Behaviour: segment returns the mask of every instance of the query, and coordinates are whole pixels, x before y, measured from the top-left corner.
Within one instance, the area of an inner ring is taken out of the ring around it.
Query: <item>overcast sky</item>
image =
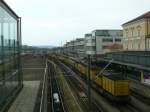
[[[77,38],[83,38],[85,33],[89,33],[93,30],[98,29],[122,29],[121,24],[122,24],[146,12],[150,10],[150,0],[5,0],[10,7],[21,17],[22,17],[22,36],[23,44],[32,45],[59,45],[64,43],[67,41]]]

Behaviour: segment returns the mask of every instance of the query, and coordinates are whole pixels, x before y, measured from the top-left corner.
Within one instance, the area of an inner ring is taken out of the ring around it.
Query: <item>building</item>
[[[68,55],[69,56],[77,58],[82,58],[80,59],[87,57],[87,55],[90,55],[94,57],[97,55],[99,55],[103,54],[107,52],[111,52],[115,51],[122,50],[122,37],[123,35],[122,30],[95,30],[91,33],[85,34],[85,37],[83,38],[78,38],[69,42],[68,42],[63,46],[63,50],[64,54]]]
[[[65,54],[72,57],[75,55],[75,48],[74,50],[75,44],[74,46],[75,40],[71,40],[71,41],[66,43],[65,45],[64,43],[63,50],[64,54]]]
[[[9,103],[15,98],[17,94],[21,89],[23,85],[22,80],[22,75],[20,62],[20,58],[21,40],[21,33],[20,35],[21,27],[21,18],[17,16],[15,12],[2,0],[0,0],[0,111],[2,111],[3,112]]]
[[[66,43],[64,46],[64,53],[69,56],[79,58],[83,58],[85,54],[84,51],[84,45],[85,41],[84,43],[84,38],[78,38],[76,39]]]
[[[85,54],[88,55],[88,54],[91,55],[95,55],[95,48],[96,50],[95,45],[95,38],[91,36],[93,35],[89,33],[90,34],[85,34]]]
[[[83,38],[77,38],[75,42],[75,47],[76,51],[75,51],[77,54],[78,59],[79,58],[83,58],[85,55],[85,48],[84,50],[85,43],[85,39]]]
[[[93,30],[91,34],[87,34],[85,35],[85,39],[86,43],[85,41],[86,51],[85,50],[86,54],[95,55],[100,55],[106,53],[108,48],[109,47],[115,44],[122,45],[122,39],[123,33],[122,35],[122,30]],[[117,46],[116,48],[118,48]]]
[[[122,50],[122,39],[123,33],[122,35],[122,30],[95,30],[91,33],[85,34],[85,37],[83,38],[78,38],[74,40],[70,40],[72,41],[66,43],[63,47],[63,53],[69,56],[82,59],[87,57],[87,55],[90,55],[94,57],[98,55],[101,55],[107,52],[111,52],[115,51]]]
[[[123,29],[123,49],[126,50],[143,51],[149,51],[150,49],[150,11],[130,21],[125,23],[122,25]]]
[[[118,44],[117,43],[113,44],[105,48],[104,51],[105,52],[109,53],[110,52],[117,52],[122,50],[123,48],[122,44]]]

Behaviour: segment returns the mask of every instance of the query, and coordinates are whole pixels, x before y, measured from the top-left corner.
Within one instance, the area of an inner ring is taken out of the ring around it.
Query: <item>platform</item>
[[[22,90],[19,94],[16,99],[13,103],[8,111],[9,112],[33,112],[36,100],[36,98],[38,91],[40,83],[40,81],[25,81],[24,84],[24,86]]]
[[[130,81],[130,88],[134,91],[141,95],[150,99],[150,93],[149,95],[150,91],[150,85],[142,84],[136,81],[132,81],[134,80]]]

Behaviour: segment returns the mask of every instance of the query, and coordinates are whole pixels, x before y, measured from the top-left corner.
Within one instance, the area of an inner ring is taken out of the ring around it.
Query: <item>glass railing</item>
[[[6,79],[1,79],[0,82],[0,105],[3,105],[4,102],[8,100],[7,99],[11,96],[13,91],[15,91],[15,89],[18,90],[16,89],[19,85],[19,81],[16,79],[20,78],[18,76],[18,70],[16,70],[16,71],[8,75],[9,76],[4,78]]]

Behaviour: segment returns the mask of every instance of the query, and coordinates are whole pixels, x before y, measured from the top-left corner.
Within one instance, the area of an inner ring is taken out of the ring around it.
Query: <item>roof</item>
[[[93,35],[90,33],[87,34],[85,34],[85,37],[89,37]]]
[[[122,30],[109,29],[107,30],[96,30],[92,31],[93,35],[96,36],[122,36],[123,34]]]
[[[122,29],[96,29],[91,32],[95,32],[108,31],[122,31]]]
[[[140,16],[136,18],[125,23],[123,25],[136,21],[142,19],[146,18],[150,18],[150,11],[147,12]]]
[[[76,41],[80,41],[84,40],[84,38],[76,38]]]
[[[3,9],[4,7],[6,11],[10,14],[10,13],[14,15],[13,16],[17,17],[15,18],[19,18],[19,17],[10,7],[4,0],[0,0],[0,2],[4,5]]]

